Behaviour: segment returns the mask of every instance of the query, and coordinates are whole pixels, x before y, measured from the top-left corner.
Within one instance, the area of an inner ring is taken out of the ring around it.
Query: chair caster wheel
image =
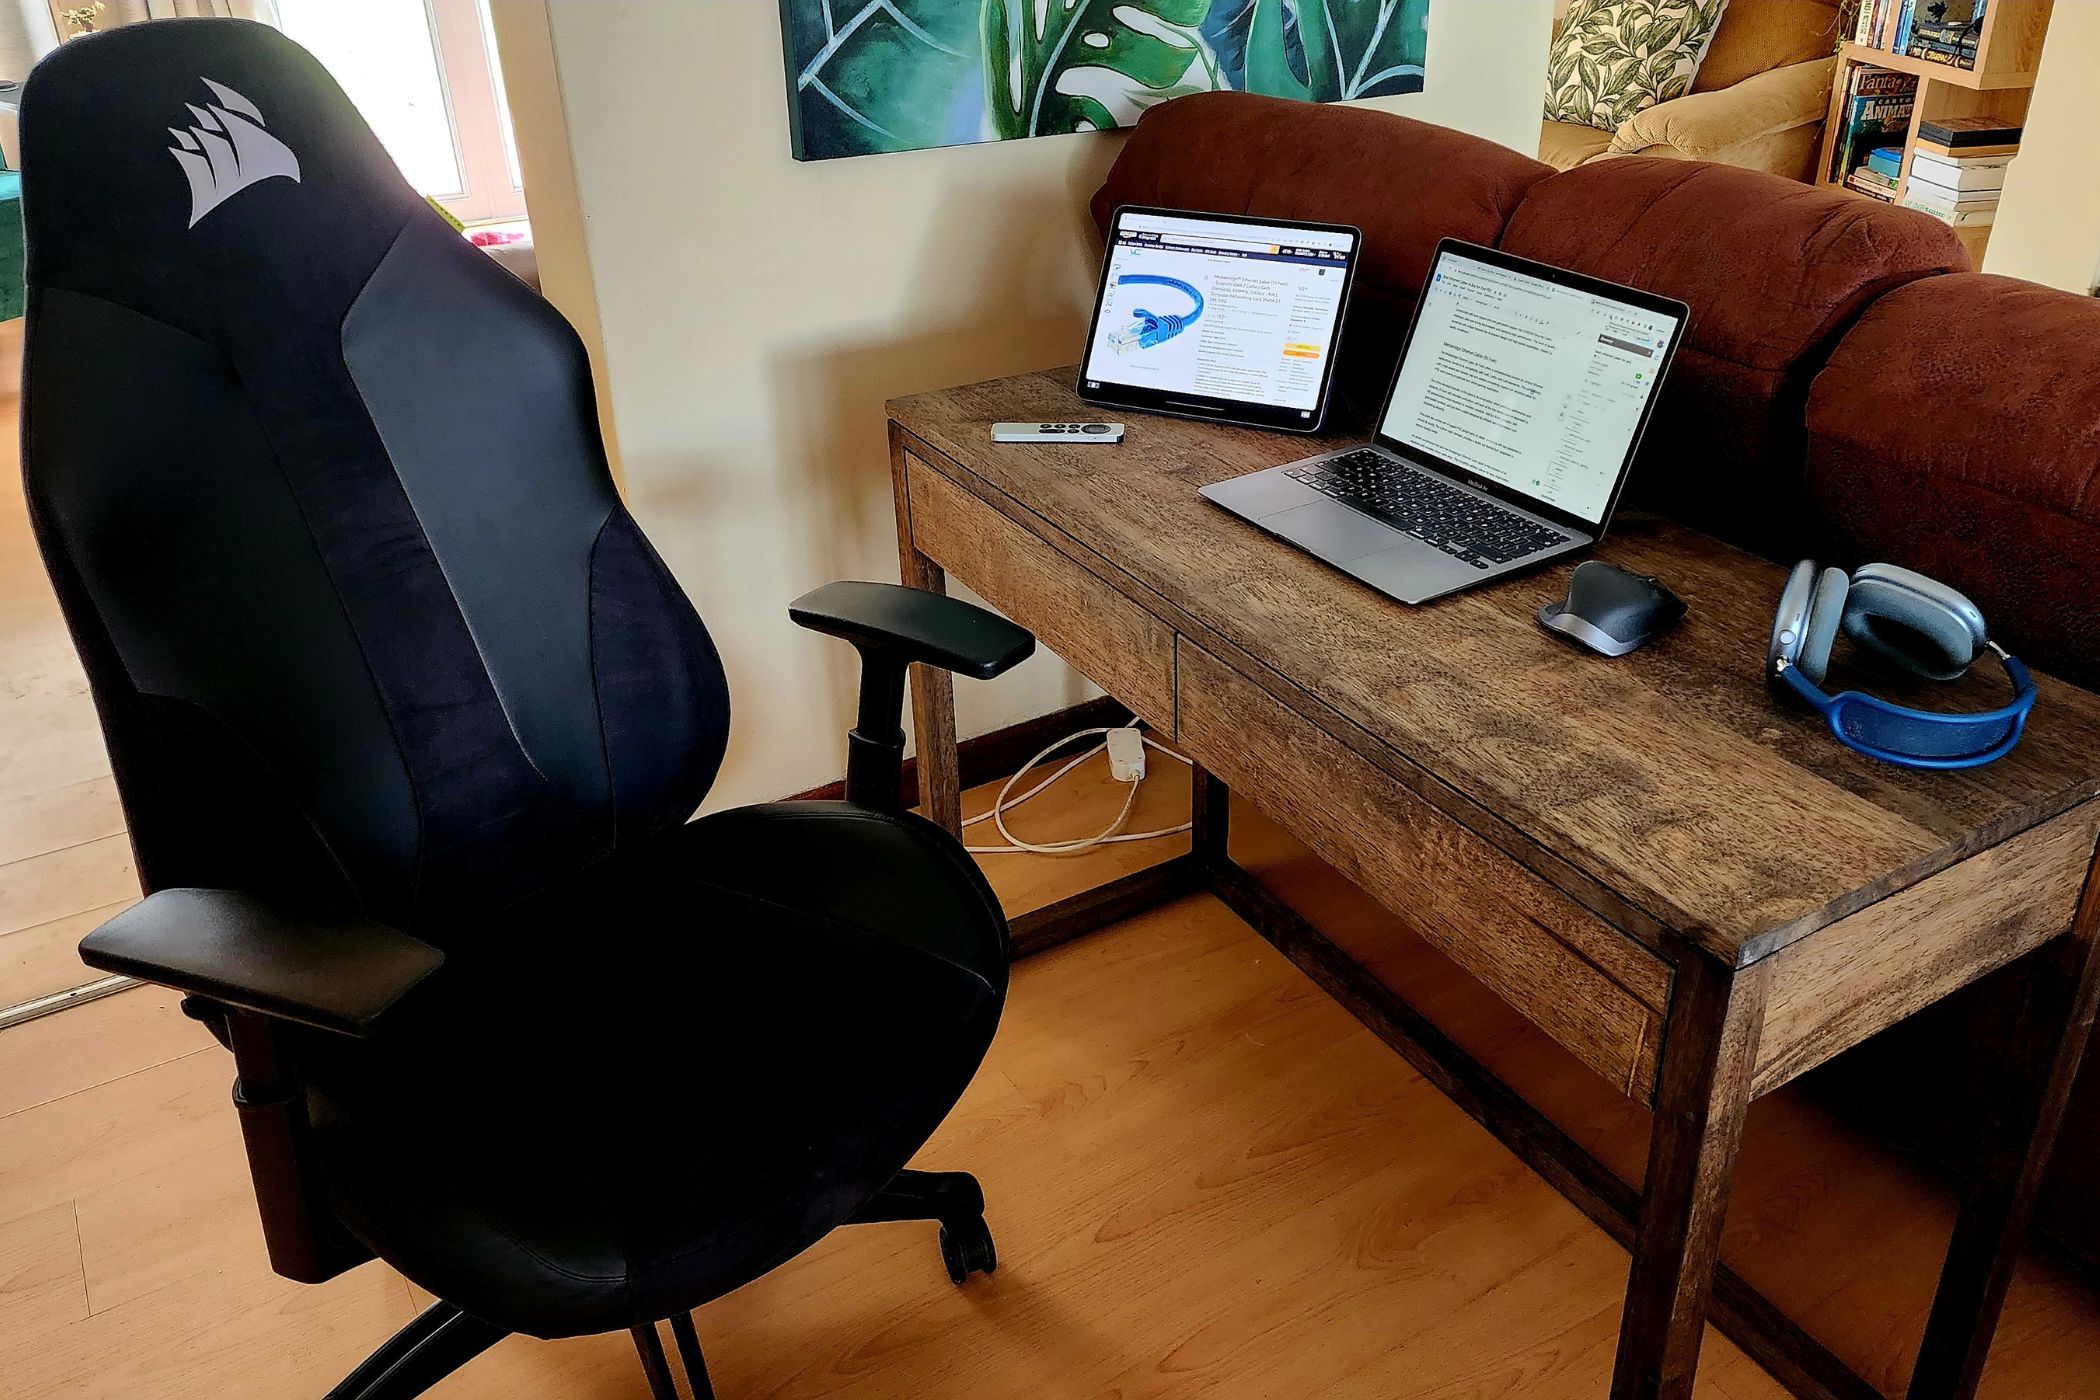
[[[993,1273],[997,1267],[997,1257],[991,1233],[983,1218],[979,1218],[953,1227],[945,1223],[940,1227],[939,1242],[943,1259],[952,1282],[960,1286],[974,1273]]]

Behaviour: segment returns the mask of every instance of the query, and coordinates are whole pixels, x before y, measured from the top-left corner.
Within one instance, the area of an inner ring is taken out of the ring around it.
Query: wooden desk
[[[1210,888],[1633,1251],[1613,1396],[1689,1397],[1707,1313],[1797,1394],[1858,1399],[1876,1392],[1715,1258],[1738,1142],[1751,1100],[1994,969],[2036,949],[2026,1010],[2005,1055],[2005,1091],[1983,1133],[1909,1395],[1920,1398],[1972,1395],[2100,995],[2094,859],[2100,807],[2100,698],[2046,678],[2029,736],[2006,760],[1969,773],[1921,774],[1875,763],[1838,747],[1817,718],[1776,703],[1761,673],[1781,569],[1658,519],[1622,521],[1598,553],[1667,580],[1691,605],[1682,627],[1619,661],[1579,653],[1535,626],[1531,613],[1564,588],[1568,564],[1416,609],[1398,605],[1204,502],[1197,487],[1318,451],[1321,443],[1165,419],[1137,419],[1120,448],[991,444],[990,423],[1087,417],[1062,370],[911,397],[889,406],[903,579],[936,590],[953,574],[1187,752],[1200,768],[1191,854],[1015,925],[1024,952],[1191,888]],[[1225,849],[1226,788],[1239,791],[1623,1092],[1654,1109],[1645,1189],[1626,1185],[1235,865]],[[924,807],[953,829],[959,822],[952,694],[945,674],[913,677]],[[1927,703],[1997,703],[2003,680],[1980,673]]]

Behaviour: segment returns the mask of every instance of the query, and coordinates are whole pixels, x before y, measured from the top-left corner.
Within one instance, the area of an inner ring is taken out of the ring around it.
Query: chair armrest
[[[443,953],[406,933],[352,914],[289,909],[265,899],[229,890],[177,888],[158,891],[95,929],[79,945],[83,961],[99,970],[131,976],[263,1015],[352,1036],[370,1035],[383,1014],[443,963]]]
[[[1036,639],[1026,630],[977,606],[925,590],[874,582],[838,581],[809,592],[790,605],[790,618],[800,626],[847,640],[865,653],[871,649],[978,679],[992,679],[1033,654]]]
[[[1710,159],[1731,146],[1820,121],[1827,116],[1834,57],[1778,67],[1753,76],[1727,88],[1692,94],[1657,104],[1636,114],[1617,129],[1607,150],[1612,154],[1678,154],[1691,159]]]
[[[891,812],[899,808],[904,738],[901,720],[907,664],[918,663],[980,679],[995,678],[1034,652],[1033,634],[979,607],[924,590],[871,582],[838,581],[819,588],[792,602],[789,615],[796,624],[852,642],[861,655],[862,669],[857,721],[849,736],[845,794],[849,803]]]

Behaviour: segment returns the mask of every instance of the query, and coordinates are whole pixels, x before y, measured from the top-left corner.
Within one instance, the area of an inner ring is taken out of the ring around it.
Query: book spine
[[[1867,66],[1855,69],[1856,92],[1865,95],[1890,95],[1915,93],[1917,80],[1916,75]]]
[[[1838,125],[1831,144],[1831,165],[1825,176],[1833,182],[1842,181],[1847,171],[1846,161],[1850,146],[1849,117],[1863,70],[1855,66],[1850,69],[1844,97],[1837,110]]]

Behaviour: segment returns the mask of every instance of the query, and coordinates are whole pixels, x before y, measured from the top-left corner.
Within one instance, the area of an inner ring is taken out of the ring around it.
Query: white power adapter
[[[1137,727],[1110,728],[1105,736],[1112,777],[1118,782],[1135,784],[1142,781],[1146,774],[1146,746],[1141,732]]]

